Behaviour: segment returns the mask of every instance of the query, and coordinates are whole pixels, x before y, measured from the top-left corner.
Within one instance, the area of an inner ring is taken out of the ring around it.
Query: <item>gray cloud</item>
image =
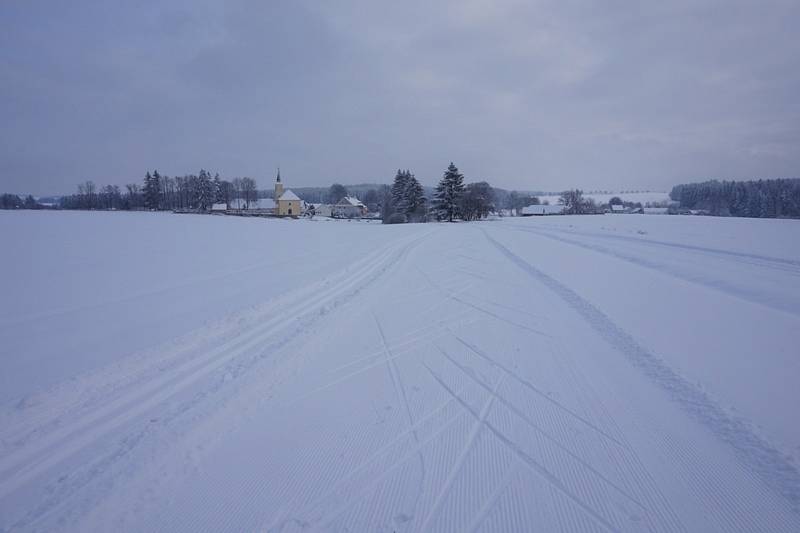
[[[410,167],[427,183],[433,184],[451,159],[472,179],[483,178],[504,187],[555,190],[571,186],[668,189],[673,183],[697,179],[796,176],[800,155],[800,42],[795,36],[800,14],[798,2],[694,1],[660,3],[523,1],[281,2],[237,1],[226,2],[64,3],[9,2],[0,8],[6,30],[0,36],[0,189],[39,194],[70,192],[81,179],[120,184],[139,180],[147,167],[176,175],[206,167],[230,176],[254,175],[264,186],[279,163],[290,183],[309,185],[391,179],[396,167]]]

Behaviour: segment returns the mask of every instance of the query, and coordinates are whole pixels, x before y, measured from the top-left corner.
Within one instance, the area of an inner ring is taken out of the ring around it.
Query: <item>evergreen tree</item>
[[[213,181],[214,203],[222,203],[226,202],[224,186],[218,174],[216,174]]]
[[[459,207],[461,198],[464,192],[463,178],[463,174],[459,173],[457,167],[451,162],[439,183],[436,189],[434,200],[434,208],[436,215],[439,220],[447,220],[452,222],[455,217],[459,216]]]
[[[406,171],[406,178],[402,197],[406,215],[411,219],[417,220],[424,215],[426,200],[423,187],[416,178],[410,171]]]
[[[410,173],[408,170],[402,170],[398,169],[398,170],[391,188],[391,193],[392,205],[397,212],[405,213],[406,209],[405,194],[406,194],[407,182],[409,181]]]
[[[210,208],[214,200],[215,195],[214,192],[214,185],[209,172],[208,172],[203,169],[202,168],[198,176],[197,187],[197,207],[201,210],[206,210]]]
[[[156,170],[152,176],[148,170],[145,177],[143,191],[145,207],[152,210],[156,210],[159,208],[161,191],[160,186],[160,176]]]

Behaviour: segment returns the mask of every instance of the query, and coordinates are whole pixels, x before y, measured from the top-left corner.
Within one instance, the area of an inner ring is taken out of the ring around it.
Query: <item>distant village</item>
[[[198,174],[170,177],[155,171],[146,173],[143,183],[97,187],[91,180],[79,184],[75,194],[57,197],[23,197],[9,193],[0,195],[0,209],[54,209],[148,211],[257,217],[355,219],[376,220],[390,224],[415,222],[480,220],[492,216],[537,216],[615,214],[743,216],[766,218],[797,218],[800,214],[800,179],[782,179],[738,182],[712,181],[675,186],[669,194],[644,191],[592,191],[588,193],[575,189],[554,193],[509,191],[493,187],[486,181],[464,182],[464,175],[451,162],[436,187],[424,187],[410,170],[398,170],[391,185],[378,184],[346,186],[335,183],[328,188],[316,187],[288,188],[278,168],[271,189],[259,190],[255,180],[248,177],[225,180],[203,169]]]

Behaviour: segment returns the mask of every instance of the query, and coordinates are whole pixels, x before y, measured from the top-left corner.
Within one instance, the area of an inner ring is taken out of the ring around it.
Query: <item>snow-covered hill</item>
[[[378,225],[353,222],[289,221],[139,213],[13,213],[0,213],[5,259],[1,264],[0,530],[135,531],[534,531],[797,531],[800,527],[800,426],[795,422],[800,376],[800,226],[796,221],[633,216],[514,218],[475,224]]]

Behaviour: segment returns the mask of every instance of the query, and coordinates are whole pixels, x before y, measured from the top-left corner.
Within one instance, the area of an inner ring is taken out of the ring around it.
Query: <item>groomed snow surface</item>
[[[0,212],[0,295],[0,531],[688,531],[800,531],[800,391],[800,224],[796,221],[626,215],[513,218],[480,223],[399,225],[140,213]]]

